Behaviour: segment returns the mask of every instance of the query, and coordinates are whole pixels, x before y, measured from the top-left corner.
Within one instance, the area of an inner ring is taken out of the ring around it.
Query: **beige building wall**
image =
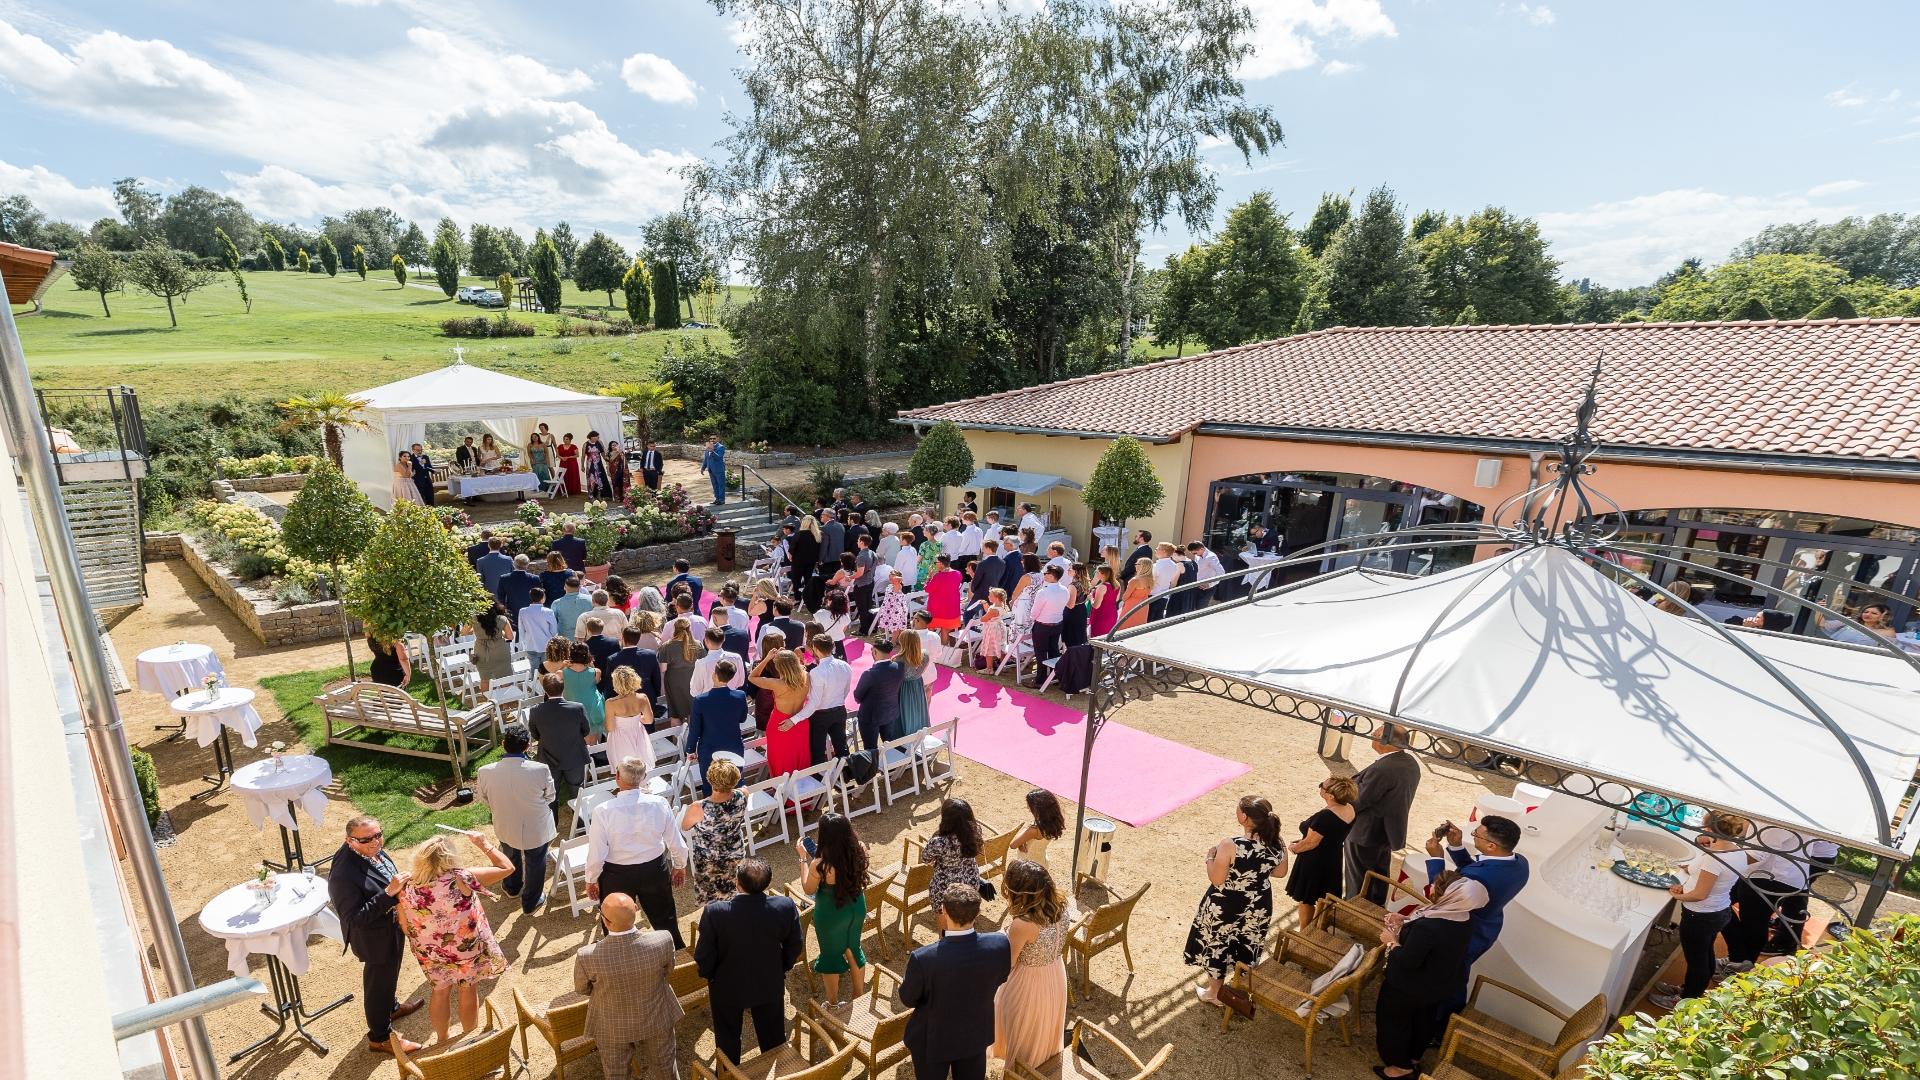
[[[974,430],[963,430],[978,470],[998,465],[1021,471],[1056,475],[1085,485],[1111,440]],[[1166,444],[1144,443],[1147,456],[1164,486],[1166,497],[1159,510],[1147,518],[1127,522],[1128,529],[1148,529],[1157,539],[1170,538],[1178,532],[1186,492],[1191,440],[1184,439]],[[1075,490],[1061,488],[1031,499],[1049,509],[1054,522],[1069,530],[1084,559],[1094,556],[1091,514]],[[951,513],[958,504],[963,489],[947,489],[942,512]],[[1015,495],[1016,504],[1027,497]]]

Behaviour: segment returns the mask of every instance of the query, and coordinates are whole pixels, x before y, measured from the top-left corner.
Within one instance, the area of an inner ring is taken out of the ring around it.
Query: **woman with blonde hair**
[[[930,665],[922,637],[915,629],[905,629],[894,634],[903,673],[899,694],[899,730],[895,738],[901,738],[923,730],[929,725],[928,702],[925,680],[925,669]]]
[[[771,692],[771,708],[762,728],[766,734],[766,753],[769,777],[779,777],[808,768],[812,765],[808,721],[794,716],[805,706],[811,680],[796,653],[788,648],[768,651],[750,675],[749,684]]]
[[[473,830],[465,833],[492,865],[475,871],[460,867],[449,836],[437,833],[416,851],[410,877],[397,896],[396,913],[418,964],[431,985],[429,1008],[437,1045],[449,1042],[451,999],[456,988],[463,1036],[478,1029],[479,998],[478,982],[501,975],[509,966],[494,936],[478,894],[514,873],[512,864],[485,834]]]
[[[641,760],[649,772],[656,766],[656,758],[648,729],[653,717],[652,707],[642,692],[643,681],[633,667],[623,665],[612,671],[610,680],[616,695],[606,700],[604,710],[608,761],[614,764],[632,757]]]
[[[686,721],[691,715],[692,704],[691,681],[697,663],[706,653],[705,645],[694,637],[689,618],[682,617],[672,620],[670,639],[656,651],[662,667],[662,675],[669,716],[677,723]]]
[[[712,794],[688,805],[681,818],[680,827],[687,837],[691,851],[692,881],[698,902],[703,904],[732,895],[736,889],[735,874],[738,863],[748,855],[745,802],[737,793],[741,775],[737,764],[725,754],[716,756],[707,769],[706,778]]]
[[[659,616],[643,607],[637,607],[629,624],[639,631],[639,639],[634,647],[658,652],[662,643],[659,631],[664,620]]]
[[[1128,581],[1118,606],[1121,617],[1118,623],[1118,629],[1126,629],[1145,624],[1150,616],[1150,604],[1153,579],[1153,560],[1141,558],[1135,561],[1135,573]]]
[[[1302,838],[1289,844],[1287,850],[1296,857],[1285,887],[1286,894],[1296,902],[1299,926],[1307,925],[1317,903],[1324,896],[1343,896],[1343,854],[1346,838],[1356,815],[1357,784],[1351,777],[1333,776],[1322,781],[1317,790],[1325,806],[1298,825]]]
[[[1008,1067],[1019,1065],[1034,1069],[1062,1052],[1068,1000],[1068,984],[1062,949],[1068,927],[1066,899],[1043,864],[1019,858],[1008,865],[1003,880],[1007,903],[1006,935],[1014,960],[1010,975],[995,996],[995,1056],[1003,1059]]]

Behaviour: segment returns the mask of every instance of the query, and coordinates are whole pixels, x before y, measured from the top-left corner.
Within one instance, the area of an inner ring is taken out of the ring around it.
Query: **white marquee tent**
[[[368,430],[346,432],[343,444],[344,469],[375,505],[388,510],[392,505],[392,467],[399,452],[415,442],[424,442],[428,423],[478,422],[503,442],[522,447],[540,422],[546,422],[556,437],[572,431],[578,444],[595,429],[607,440],[621,435],[620,399],[560,389],[457,361],[453,365],[351,395],[367,402]]]
[[[1711,625],[1656,610],[1564,547],[1544,546],[1519,550],[1441,574],[1413,579],[1359,568],[1331,574],[1193,617],[1119,633],[1109,649],[1382,718],[1398,718],[1425,732],[1678,796],[1880,852],[1912,852],[1917,834],[1908,820],[1896,823],[1907,834],[1883,840],[1870,789],[1896,820],[1920,765],[1920,670],[1883,651],[1729,627],[1833,719],[1857,749],[1868,777],[1864,779],[1844,743],[1782,683]]]

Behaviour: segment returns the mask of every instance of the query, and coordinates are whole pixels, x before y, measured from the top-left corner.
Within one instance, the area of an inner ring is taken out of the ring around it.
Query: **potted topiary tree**
[[[344,598],[346,609],[363,623],[371,634],[397,645],[411,632],[431,637],[442,630],[473,620],[492,601],[478,576],[437,516],[426,507],[409,502],[397,502],[360,554],[348,579]],[[437,689],[442,685],[432,651],[428,650],[429,669]]]
[[[941,421],[928,430],[917,446],[909,462],[908,475],[912,483],[934,487],[939,505],[944,509],[944,487],[965,485],[975,474],[974,461],[970,447],[959,427],[951,421]]]
[[[1121,436],[1113,441],[1103,453],[1082,493],[1083,502],[1094,512],[1096,526],[1102,518],[1123,527],[1128,519],[1147,516],[1157,510],[1165,498],[1164,486],[1148,459],[1143,445],[1133,437]],[[1098,556],[1098,545],[1095,541],[1089,548]]]
[[[590,519],[582,537],[586,546],[586,566],[584,572],[587,578],[597,584],[604,583],[610,571],[610,560],[617,542],[617,534],[611,523],[602,515],[595,515]]]
[[[343,594],[344,567],[357,559],[379,529],[379,514],[353,481],[331,462],[317,459],[299,493],[294,497],[281,524],[282,541],[290,554],[329,566],[329,582],[336,598]],[[348,659],[350,679],[357,677],[352,646],[351,623],[343,604],[341,612],[341,626]]]

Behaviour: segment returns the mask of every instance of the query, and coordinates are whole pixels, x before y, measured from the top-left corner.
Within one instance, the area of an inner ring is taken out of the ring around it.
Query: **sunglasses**
[[[362,844],[380,841],[384,838],[384,831],[361,837],[348,837],[349,842]]]

